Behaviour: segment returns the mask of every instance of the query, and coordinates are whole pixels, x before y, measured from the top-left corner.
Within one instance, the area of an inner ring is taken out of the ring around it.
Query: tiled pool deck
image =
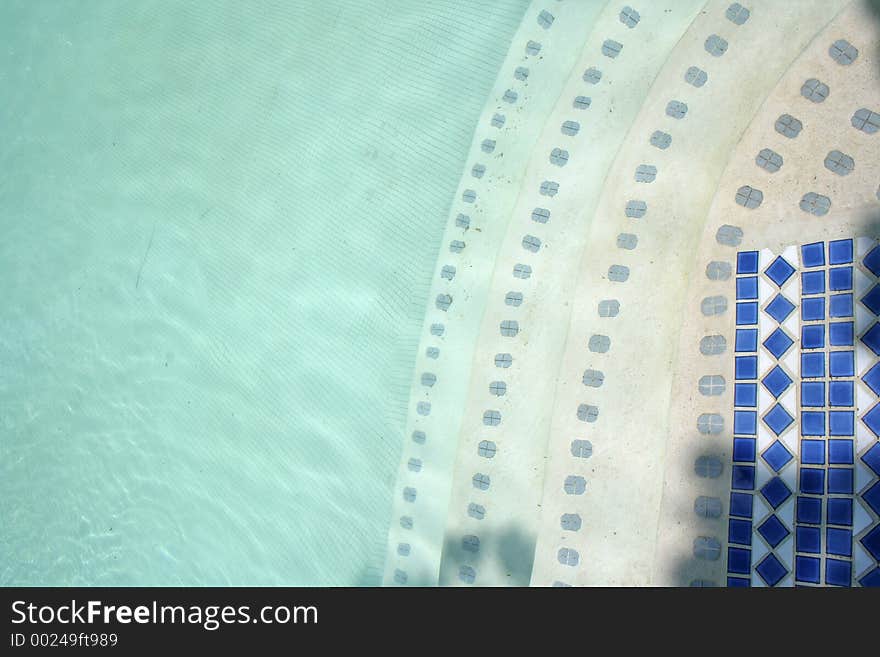
[[[673,7],[541,1],[532,3],[475,134],[472,155],[447,231],[449,251],[442,253],[412,393],[411,444],[404,448],[387,558],[385,583],[404,585],[862,585],[877,582],[880,551],[880,406],[875,406],[880,385],[880,286],[880,221],[878,18],[863,1],[676,2]]]

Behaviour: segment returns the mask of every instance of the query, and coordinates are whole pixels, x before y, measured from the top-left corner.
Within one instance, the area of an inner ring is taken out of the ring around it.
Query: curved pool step
[[[459,428],[467,394],[475,344],[487,298],[490,278],[535,142],[582,48],[582,26],[591,24],[602,3],[558,3],[534,2],[525,14],[478,123],[461,182],[454,198],[439,255],[414,371],[402,456],[396,483],[383,582],[389,585],[437,585]]]
[[[572,306],[578,265],[585,249],[590,250],[590,222],[608,220],[596,208],[611,165],[668,54],[701,8],[704,0],[677,3],[673,10],[655,4],[623,9],[616,3],[609,3],[595,21],[583,45],[583,52],[554,108],[546,115],[544,129],[533,151],[515,208],[498,254],[477,344],[458,446],[440,578],[440,584],[527,585],[530,580],[540,513],[545,460],[556,380]],[[621,234],[619,252],[629,257],[637,247],[634,236]],[[475,475],[489,476],[492,486],[480,489],[472,484]],[[493,394],[492,383],[501,380],[507,388],[503,397]],[[594,407],[586,406],[581,410],[586,422],[595,422]],[[512,306],[509,295],[522,295],[522,304]],[[529,277],[519,276],[517,267],[528,267]],[[509,366],[498,367],[498,357],[509,358]],[[479,539],[479,550],[472,549],[471,536]],[[492,445],[490,458],[481,446]]]

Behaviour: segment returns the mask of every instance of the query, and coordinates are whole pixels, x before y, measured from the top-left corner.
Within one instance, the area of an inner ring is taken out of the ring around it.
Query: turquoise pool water
[[[2,585],[113,585],[160,584],[349,585],[379,583],[414,355],[439,242],[475,124],[527,2],[523,0],[224,2],[5,1],[0,6],[0,274],[5,288],[0,326],[0,578]]]

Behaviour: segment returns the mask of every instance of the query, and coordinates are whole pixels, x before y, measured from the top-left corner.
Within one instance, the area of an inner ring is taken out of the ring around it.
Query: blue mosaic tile
[[[782,434],[787,427],[795,420],[782,405],[776,404],[763,418],[765,423],[777,436]]]
[[[860,301],[875,315],[880,314],[880,285],[875,285]]]
[[[860,540],[860,541],[865,548],[873,557],[876,561],[880,561],[880,525],[877,525]]]
[[[757,302],[742,302],[736,304],[736,325],[752,325],[757,324],[758,316],[758,306]]]
[[[835,351],[829,353],[829,368],[831,377],[849,377],[854,376],[855,370],[854,351]]]
[[[880,515],[880,481],[877,481],[867,490],[861,496],[864,501],[868,504],[875,514]]]
[[[824,436],[826,432],[825,419],[825,412],[819,411],[802,411],[801,416],[801,434],[804,436]]]
[[[851,411],[829,411],[829,436],[853,436],[855,425],[855,414]],[[831,443],[850,442],[846,441],[835,440]],[[829,461],[833,463],[836,461]]]
[[[828,259],[830,265],[848,264],[853,261],[853,239],[841,239],[828,242]]]
[[[754,462],[756,459],[756,440],[752,438],[734,438],[733,445],[733,461],[746,462]]]
[[[880,324],[876,323],[875,322],[861,338],[861,341],[876,355],[880,356]]]
[[[825,383],[821,381],[806,381],[801,383],[801,405],[807,407],[825,407]]]
[[[872,446],[866,453],[861,456],[861,460],[877,475],[880,476],[880,442]],[[874,406],[876,410],[878,407]]]
[[[845,587],[851,586],[852,566],[851,562],[835,559],[826,559],[825,582],[830,585]]]
[[[748,588],[751,586],[749,578],[747,579],[736,577],[727,577],[727,588]]]
[[[815,495],[823,495],[825,492],[825,470],[814,468],[801,468],[799,480],[800,492]]]
[[[743,356],[735,358],[735,380],[753,379],[757,379],[757,356]]]
[[[854,406],[855,387],[852,380],[821,381],[827,377],[854,378],[854,294],[853,239],[829,241],[827,253],[823,242],[801,246],[802,266],[809,269],[833,265],[826,278],[824,270],[801,271],[801,321],[824,322],[827,317],[848,320],[801,326],[800,345],[779,326],[762,344],[779,361],[792,347],[815,351],[801,353],[801,406],[808,410],[800,410],[800,433],[804,436],[854,436],[856,417]],[[728,586],[749,586],[753,506],[753,496],[742,491],[754,491],[756,483],[756,440],[758,380],[777,400],[794,384],[793,377],[778,365],[759,378],[757,357],[740,355],[757,351],[758,297],[759,253],[753,251],[737,253],[736,306],[734,413],[734,437],[729,516],[729,542],[743,547],[728,547]],[[799,460],[805,465],[797,470],[800,493],[818,497],[797,497],[796,522],[820,526],[789,528],[773,514],[754,529],[774,549],[796,530],[795,550],[821,556],[822,550],[839,557],[851,557],[852,531],[841,527],[852,527],[853,468],[842,467],[820,468],[826,463],[852,465],[854,441],[837,438],[823,440],[801,439],[800,460],[777,439],[760,456],[777,473]],[[779,584],[788,574],[786,566],[771,551],[754,569],[767,585]],[[801,584],[821,584],[823,558],[796,557],[796,581]],[[850,586],[852,563],[841,559],[825,558],[825,584]],[[777,509],[795,494],[778,475],[759,490],[771,507]],[[778,403],[761,420],[778,436],[796,423],[790,412]],[[762,272],[779,287],[791,282],[797,269],[780,256]],[[778,293],[762,311],[780,324],[791,316],[797,306]],[[880,357],[880,321],[860,339]],[[859,300],[874,313],[880,316],[880,284]],[[862,418],[866,425],[880,437],[880,403]],[[865,383],[880,397],[880,363],[864,376]],[[880,507],[880,482],[864,494]],[[875,459],[874,470],[880,471],[880,446],[874,454],[865,454],[866,460]],[[876,272],[880,276],[880,246],[872,251]],[[880,531],[874,531],[871,544],[880,554]],[[825,494],[851,496],[822,499]],[[826,303],[825,290],[833,292]],[[829,346],[847,351],[827,350]],[[880,568],[876,577],[880,586]]]
[[[788,375],[781,367],[777,365],[761,380],[766,389],[776,398],[785,392],[792,383],[792,379]]]
[[[831,346],[852,346],[854,343],[854,326],[853,322],[834,322],[829,325],[829,342]]]
[[[769,265],[765,271],[765,274],[776,284],[781,287],[791,276],[795,270],[782,256],[777,256],[777,258]]]
[[[802,378],[824,378],[825,374],[825,357],[824,353],[819,352],[801,353],[801,374]]]
[[[833,407],[850,407],[854,405],[854,382],[850,381],[830,381],[829,385],[828,404]]]
[[[840,465],[852,465],[854,461],[853,440],[831,439],[828,442],[828,450],[829,464]]]
[[[880,437],[880,404],[876,405],[861,418],[864,423],[876,436]],[[871,468],[880,475],[880,471],[876,468]],[[861,458],[864,460],[868,453]]]
[[[818,527],[797,526],[796,529],[796,551],[817,554],[821,554],[821,533]]]
[[[803,321],[808,321],[825,320],[825,301],[824,297],[818,297],[816,298],[810,298],[802,299],[801,308],[801,317]]]
[[[755,479],[755,466],[735,465],[732,467],[731,488],[735,490],[753,490]]]
[[[757,352],[758,333],[757,329],[737,329],[735,337],[735,352]]]
[[[813,349],[824,348],[825,344],[825,324],[814,324],[812,325],[803,325],[801,331],[801,349]]]
[[[845,291],[853,289],[853,267],[839,267],[830,269],[828,279],[830,291]]]
[[[734,405],[740,407],[757,407],[757,384],[753,383],[736,383],[735,386],[734,401]]]
[[[730,507],[729,512],[731,516],[750,518],[752,517],[753,509],[753,496],[750,494],[731,492],[730,497]]]
[[[801,259],[804,267],[816,267],[825,265],[824,246],[824,242],[818,242],[801,246]]]
[[[876,395],[880,396],[880,363],[877,363],[868,370],[862,379],[865,383],[874,393]]]
[[[819,498],[803,497],[798,497],[796,508],[796,520],[798,524],[806,523],[807,524],[821,524],[822,508],[822,500]]]
[[[777,439],[763,454],[762,457],[775,472],[779,472],[785,465],[791,461],[793,457],[787,448]]]
[[[776,515],[770,515],[758,528],[757,530],[770,546],[774,548],[778,546],[790,533],[787,527],[780,521]]]
[[[821,560],[817,558],[812,557],[797,556],[795,560],[795,581],[819,584]]]
[[[836,525],[852,526],[853,514],[853,498],[828,498],[826,506],[826,523]]]
[[[863,259],[863,264],[876,276],[880,276],[880,246],[874,246]]]
[[[759,251],[746,251],[737,253],[737,274],[758,274],[759,256]]]
[[[777,327],[763,343],[765,347],[777,360],[790,348],[794,341],[783,329]]]
[[[781,478],[777,476],[768,481],[761,489],[761,493],[770,505],[775,509],[777,508],[791,496],[791,492],[787,485],[783,482]]]
[[[779,583],[788,573],[785,567],[773,553],[769,553],[756,567],[756,571],[768,586],[772,587]]]
[[[742,548],[728,547],[728,573],[749,574],[751,566],[751,550]]]
[[[862,587],[880,587],[880,566],[871,571],[858,581]]]
[[[850,292],[846,294],[838,294],[830,296],[829,305],[829,316],[835,318],[853,317],[853,296]]]
[[[846,529],[832,528],[830,527],[826,529],[826,552],[833,555],[852,557],[852,542],[853,536],[851,530]]]
[[[814,271],[809,271],[801,273],[801,291],[803,295],[807,295],[824,294],[825,290],[825,275],[823,270],[818,270]]]
[[[739,435],[756,435],[757,429],[757,413],[754,411],[746,411],[738,410],[734,412],[734,434]]]
[[[849,468],[830,468],[828,471],[828,492],[834,494],[853,494],[853,470]]]
[[[732,518],[729,521],[729,526],[728,539],[729,543],[745,545],[751,545],[752,527],[751,521]]]
[[[758,278],[754,276],[750,277],[742,277],[736,279],[736,296],[737,300],[749,300],[758,299]]]
[[[791,313],[795,309],[795,305],[782,294],[775,296],[765,308],[765,312],[777,322],[782,323]]]
[[[801,459],[802,463],[814,465],[824,465],[825,461],[825,442],[822,440],[811,440],[807,439],[801,441]]]

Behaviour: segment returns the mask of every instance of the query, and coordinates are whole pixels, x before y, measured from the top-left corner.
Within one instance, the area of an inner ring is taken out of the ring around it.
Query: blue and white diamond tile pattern
[[[800,297],[796,274],[798,265],[797,250],[793,247],[778,257],[767,250],[738,253],[736,290],[737,300],[735,354],[733,475],[728,530],[728,584],[732,586],[759,586],[784,584],[789,580],[792,567],[790,552],[793,506],[791,502],[794,473],[795,436],[798,427],[796,399],[798,324],[796,310]]]
[[[866,237],[790,246],[777,255],[767,249],[737,253],[734,416],[727,558],[728,586],[831,586],[880,585],[880,402],[880,245]]]
[[[858,337],[856,348],[856,365],[857,371],[856,390],[859,419],[856,430],[855,453],[852,478],[843,482],[843,487],[849,486],[857,495],[853,508],[853,580],[863,586],[880,586],[880,503],[880,405],[877,400],[880,396],[880,313],[880,245],[866,237],[855,240],[856,264],[853,269],[853,282],[855,299],[855,332]]]

